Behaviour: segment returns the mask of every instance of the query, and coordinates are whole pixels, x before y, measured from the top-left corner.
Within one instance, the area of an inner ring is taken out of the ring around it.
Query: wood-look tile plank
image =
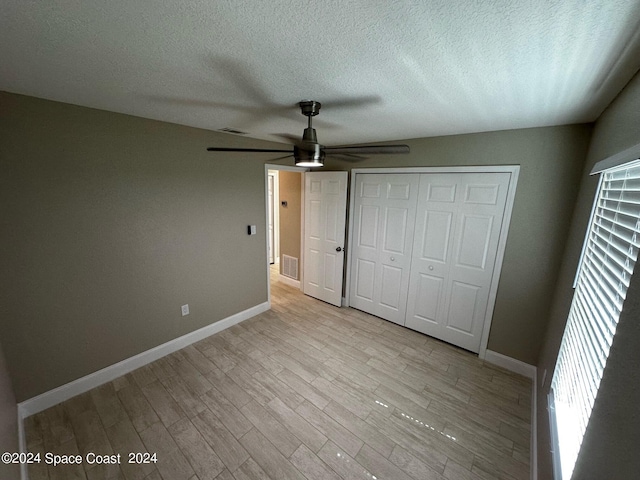
[[[369,472],[352,457],[332,441],[328,441],[318,453],[318,457],[336,472],[345,480],[360,480],[373,478],[371,472]]]
[[[377,390],[373,391],[367,389],[359,388],[343,376],[339,375],[331,382],[337,387],[338,387],[356,399],[365,407],[373,411],[374,410],[384,415],[390,415],[391,408],[388,403],[385,403],[379,394]]]
[[[530,472],[529,465],[518,461],[509,456],[504,456],[500,455],[492,456],[490,461],[483,456],[475,456],[471,472],[484,479],[512,480],[522,478],[527,478]]]
[[[479,430],[485,429],[499,434],[500,423],[500,419],[487,412],[472,408],[467,404],[449,399],[449,401],[433,400],[429,403],[427,410],[439,416],[449,422],[462,426],[465,424],[473,425]]]
[[[327,442],[327,437],[321,433],[313,426],[302,417],[283,402],[277,397],[267,404],[267,409],[272,416],[310,449],[315,453]]]
[[[85,456],[89,453],[106,454],[114,454],[99,416],[95,410],[88,410],[71,418],[71,422],[73,427],[78,449],[81,455]],[[85,468],[92,468],[91,464],[87,464]]]
[[[274,360],[282,365],[287,369],[294,373],[300,377],[308,383],[310,383],[319,376],[319,374],[306,367],[287,355],[281,352],[277,352],[270,356],[274,359]]]
[[[217,368],[215,364],[209,359],[205,356],[195,347],[195,346],[191,345],[182,349],[182,350],[188,361],[203,375],[205,375],[215,368]]]
[[[226,469],[225,468],[216,478],[215,476],[216,480],[238,480]]]
[[[137,384],[131,384],[128,386],[118,391],[118,396],[123,406],[134,426],[138,432],[144,430],[160,420],[157,415],[140,389]]]
[[[42,463],[35,463],[27,465],[28,469],[28,476],[29,480],[48,480],[49,478],[48,469],[46,463],[40,462]],[[43,442],[38,442],[40,443],[32,444],[27,447],[27,451],[34,453],[35,454],[39,452],[41,459],[44,458],[45,450]],[[33,424],[26,427],[25,433],[28,437],[30,434],[29,430],[34,426]]]
[[[88,411],[96,409],[92,401],[90,392],[85,392],[85,393],[78,395],[67,400],[62,404],[70,419],[74,419],[72,418]]]
[[[267,371],[262,370],[253,374],[253,377],[276,397],[280,398],[283,402],[293,409],[297,408],[305,399],[303,397],[281,380]]]
[[[482,480],[482,478],[462,466],[451,460],[448,460],[443,475],[446,479],[451,480]]]
[[[381,433],[375,428],[347,409],[340,404],[333,401],[325,407],[324,412],[355,435],[361,440],[372,447],[385,457],[388,457],[396,444],[385,435]]]
[[[191,420],[194,425],[230,471],[234,471],[249,458],[249,454],[213,413],[207,410]]]
[[[90,391],[90,393],[94,406],[100,417],[104,427],[109,427],[122,420],[128,417],[119,399],[112,382],[109,382]]]
[[[237,439],[249,431],[252,427],[252,423],[221,393],[215,387],[200,398],[203,402],[220,420],[225,426]]]
[[[374,392],[387,399],[395,398],[398,402],[399,400],[398,396],[404,397],[404,399],[414,403],[425,409],[427,409],[431,402],[430,398],[422,392],[417,391],[401,383],[395,381],[394,378],[373,368],[373,370],[368,374],[380,382],[380,386]]]
[[[200,480],[212,480],[225,469],[225,465],[215,452],[196,428],[188,419],[182,419],[170,426],[168,430],[172,437],[192,466],[195,472]]]
[[[525,465],[530,466],[530,459],[529,457],[530,453],[530,449],[522,446],[516,443],[513,448],[512,457],[519,462]]]
[[[395,480],[411,480],[411,478],[403,471],[375,450],[365,443],[365,444],[356,456],[355,460],[374,475],[378,478],[391,478]]]
[[[341,377],[346,379],[356,387],[373,391],[379,386],[379,382],[367,376],[356,369],[349,365],[337,359],[331,358],[325,362],[326,366],[334,371],[337,377]],[[369,371],[370,367],[366,370]]]
[[[157,454],[157,463],[154,465],[164,478],[169,478],[177,480],[188,480],[194,473],[193,469],[188,461],[178,447],[174,439],[164,425],[160,421],[142,432],[140,432],[140,436],[146,448],[147,452]]]
[[[408,451],[400,446],[396,445],[391,453],[388,460],[415,479],[422,480],[444,480],[444,477]]]
[[[216,367],[225,372],[236,366],[236,362],[230,357],[221,349],[215,346],[211,346],[202,352],[203,354],[216,365]]]
[[[128,377],[125,375],[126,376],[119,377],[115,379],[111,382],[116,392],[123,388],[124,388],[130,385]]]
[[[226,374],[247,393],[255,400],[262,405],[266,405],[269,401],[275,397],[275,395],[255,378],[251,376],[248,372],[239,367],[235,367]]]
[[[172,365],[174,369],[196,395],[201,396],[210,390],[211,385],[203,375],[185,358],[185,360],[176,363]]]
[[[240,409],[244,415],[284,456],[289,457],[299,446],[301,441],[296,437],[278,421],[264,408],[256,402],[252,401]]]
[[[306,401],[296,409],[297,413],[304,418],[319,431],[346,451],[350,456],[355,456],[362,446],[364,442],[322,411],[318,409],[310,403]]]
[[[187,415],[186,414],[164,387],[159,380],[153,382],[148,384],[141,388],[143,393],[158,416],[166,428]]]
[[[158,379],[149,365],[146,365],[131,372],[131,376],[139,387],[142,387]]]
[[[207,380],[219,391],[234,405],[239,408],[249,402],[253,397],[235,381],[229,376],[221,371],[213,371],[206,376]],[[246,375],[241,378],[246,379]]]
[[[345,408],[364,420],[372,410],[371,406],[365,404],[361,402],[355,397],[333,383],[320,376],[312,382],[312,385],[327,395],[335,402],[339,403]]]
[[[301,445],[292,455],[290,458],[291,463],[308,479],[319,480],[340,480],[339,476],[308,448],[304,445]]]
[[[242,464],[233,474],[234,480],[271,480],[270,476],[251,458],[250,458]]]
[[[250,358],[256,361],[264,370],[268,371],[271,375],[276,375],[281,372],[284,368],[283,366],[274,360],[268,355],[261,350],[255,350],[249,353]],[[258,375],[257,371],[254,375]]]
[[[240,442],[250,454],[252,459],[268,474],[270,478],[282,480],[304,480],[304,476],[293,466],[269,440],[256,429],[252,429],[240,439]]]
[[[443,472],[448,457],[443,453],[436,449],[428,448],[421,442],[421,438],[414,433],[406,430],[400,427],[388,418],[381,415],[376,412],[372,412],[367,419],[368,424],[369,423],[396,443],[406,449],[423,462],[439,473]]]
[[[111,465],[101,464],[99,465],[93,465],[92,468],[87,468],[86,469],[87,465],[85,465],[85,472],[88,480],[126,480],[126,478],[118,465]],[[30,477],[30,480],[37,480],[31,477]]]
[[[447,435],[444,431],[440,431],[416,418],[403,414],[399,414],[394,411],[394,414],[387,420],[403,430],[419,438],[420,444],[424,447],[441,452],[449,458],[454,460],[466,468],[471,469],[473,458],[473,453],[462,445],[455,439]]]
[[[119,422],[107,428],[106,432],[114,451],[121,454],[123,459],[120,467],[127,480],[142,480],[156,468],[151,464],[130,464],[127,457],[127,453],[146,452],[146,448],[142,442],[131,421],[127,419]]]
[[[61,464],[59,465],[48,465],[48,472],[50,480],[86,480],[86,474],[82,464]],[[57,446],[51,450],[51,453],[55,455],[80,455],[74,438],[73,438]]]
[[[302,378],[290,370],[286,368],[276,376],[308,401],[320,409],[322,409],[329,403],[330,399]]]
[[[185,413],[187,417],[191,418],[205,411],[207,408],[196,393],[191,388],[181,377],[178,375],[162,379],[161,381],[166,390]]]
[[[163,357],[148,365],[159,381],[160,380],[166,379],[177,375],[177,372],[175,371],[166,357]]]
[[[64,407],[64,404],[60,404],[46,410],[38,415],[40,421],[42,426],[42,436],[45,450],[50,451],[59,446],[68,442],[74,438],[73,428],[69,416]]]
[[[381,413],[388,417],[396,410],[403,413],[419,419],[424,422],[441,430],[443,429],[446,423],[442,418],[429,411],[424,407],[407,398],[393,389],[382,384],[375,392],[377,398],[381,399],[385,404],[391,406],[387,411]],[[428,399],[424,399],[423,405],[428,405],[430,401]]]

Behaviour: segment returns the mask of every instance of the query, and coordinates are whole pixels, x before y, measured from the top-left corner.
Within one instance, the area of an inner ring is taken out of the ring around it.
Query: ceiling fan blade
[[[367,159],[366,158],[366,157],[350,154],[342,154],[326,153],[326,157],[342,161],[349,162],[359,162]]]
[[[267,163],[270,163],[279,161],[293,157],[292,153],[291,155],[287,155],[280,157],[279,157],[272,159],[267,160]]]
[[[301,137],[296,135],[284,133],[272,133],[271,136],[280,138],[285,140],[289,143],[296,144],[300,142],[301,141]]]
[[[406,154],[410,153],[410,149],[408,145],[382,145],[378,146],[364,146],[342,147],[325,147],[324,151],[327,155],[340,154],[363,154],[367,155],[376,154]]]
[[[231,152],[273,152],[293,154],[293,150],[266,149],[241,148],[234,148],[214,147],[210,147],[206,149],[208,151]]]
[[[383,99],[378,95],[365,95],[360,97],[330,99],[328,100],[323,100],[322,105],[328,109],[351,108],[360,108],[381,103]]]

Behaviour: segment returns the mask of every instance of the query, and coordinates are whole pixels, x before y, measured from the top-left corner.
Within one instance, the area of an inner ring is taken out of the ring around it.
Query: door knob
[[[337,252],[341,252],[342,250],[342,248],[341,247],[337,247],[336,250]]]
[[[395,257],[390,257],[390,259],[391,261],[395,261]]]
[[[428,268],[430,269],[428,270],[432,270],[435,268],[431,265],[430,264]]]

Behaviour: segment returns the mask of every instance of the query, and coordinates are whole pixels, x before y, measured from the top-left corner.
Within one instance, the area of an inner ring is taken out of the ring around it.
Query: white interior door
[[[503,218],[510,178],[510,173],[421,174],[416,219],[416,224],[407,307],[406,326],[474,352],[479,351]]]
[[[268,249],[269,263],[272,264],[275,262],[275,247],[274,234],[275,230],[274,226],[275,210],[275,206],[274,187],[275,183],[273,174],[268,174]]]
[[[414,227],[414,221],[418,191],[418,176],[409,174],[359,174],[356,178],[353,240],[351,242],[351,267],[350,306],[397,323],[404,325]]]
[[[304,268],[303,289],[304,293],[337,306],[341,306],[344,262],[344,248],[346,213],[347,172],[306,172],[305,177]]]

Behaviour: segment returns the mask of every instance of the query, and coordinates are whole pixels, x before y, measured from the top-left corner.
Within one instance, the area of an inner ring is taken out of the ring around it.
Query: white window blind
[[[619,317],[638,255],[640,244],[640,161],[625,166],[605,171],[598,191],[578,273],[574,294],[551,385],[553,412],[558,444],[556,453],[562,480],[570,480],[594,403],[615,333]]]

